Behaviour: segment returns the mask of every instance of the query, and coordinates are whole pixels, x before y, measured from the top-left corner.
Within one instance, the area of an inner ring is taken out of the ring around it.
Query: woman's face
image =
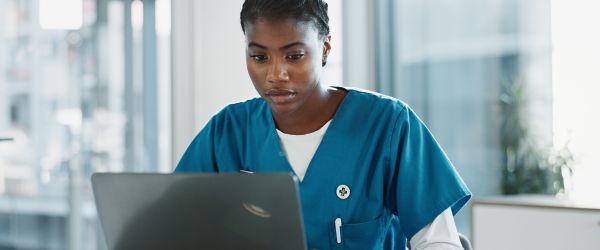
[[[324,40],[319,39],[318,31],[312,24],[305,22],[298,22],[292,19],[276,21],[269,21],[259,19],[246,27],[247,57],[247,70],[255,88],[263,99],[268,103],[274,113],[280,115],[291,114],[308,106],[319,97],[320,85],[320,76],[322,68],[323,56],[329,53],[330,48],[328,35]]]

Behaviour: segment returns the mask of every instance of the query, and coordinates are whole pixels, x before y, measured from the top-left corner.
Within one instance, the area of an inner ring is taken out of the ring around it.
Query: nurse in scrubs
[[[453,217],[471,197],[470,192],[446,155],[425,125],[408,105],[397,99],[368,91],[343,87],[327,87],[321,81],[320,77],[332,48],[328,25],[327,4],[322,0],[245,0],[241,12],[241,26],[246,39],[246,58],[247,70],[259,97],[226,106],[210,120],[191,143],[178,164],[175,172],[289,172],[298,176],[305,228],[309,249],[405,249],[408,243],[412,249],[462,249]]]

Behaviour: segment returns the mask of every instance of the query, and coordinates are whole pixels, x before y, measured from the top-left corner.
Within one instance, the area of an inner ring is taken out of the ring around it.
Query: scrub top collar
[[[344,157],[343,153],[340,149],[341,144],[336,142],[335,138],[343,138],[343,133],[345,133],[338,124],[344,121],[344,117],[349,111],[347,110],[355,91],[343,87],[335,86],[333,87],[340,90],[347,91],[346,95],[340,104],[333,117],[331,123],[324,136],[308,166],[304,179],[300,182],[300,186],[304,186],[316,181],[317,183],[335,178],[339,172],[337,168],[340,168],[339,164],[335,164],[338,157]],[[273,152],[279,152],[279,159],[278,163],[273,166],[285,166],[285,171],[295,175],[293,170],[283,151],[280,140],[278,136],[274,120],[271,109],[267,106],[267,117],[269,125],[269,136],[270,144],[276,148]],[[325,166],[334,168],[337,170],[330,169],[319,169],[319,165],[322,168]]]

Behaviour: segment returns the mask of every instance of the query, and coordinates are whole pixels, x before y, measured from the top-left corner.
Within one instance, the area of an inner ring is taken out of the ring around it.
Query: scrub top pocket
[[[341,243],[337,243],[336,232],[335,225],[332,225],[330,230],[332,249],[355,249],[359,250],[380,249],[383,247],[383,240],[384,220],[385,216],[379,216],[377,219],[360,223],[343,223],[340,229]]]

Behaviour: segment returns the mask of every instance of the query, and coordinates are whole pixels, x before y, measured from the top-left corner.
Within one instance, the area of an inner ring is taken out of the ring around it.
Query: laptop
[[[249,174],[239,173],[217,174],[150,174],[128,173],[97,173],[92,176],[92,185],[100,221],[109,250],[208,249],[276,249],[305,250],[306,246],[298,189],[297,179],[286,173],[263,173]]]

